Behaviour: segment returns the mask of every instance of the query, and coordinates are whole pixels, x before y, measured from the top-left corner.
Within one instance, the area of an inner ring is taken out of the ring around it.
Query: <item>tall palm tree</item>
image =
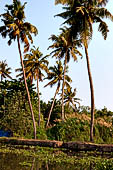
[[[76,87],[72,93],[72,87],[65,89],[64,90],[64,103],[68,105],[68,107],[71,103],[72,105],[72,106],[76,112],[76,104],[74,103],[77,103],[80,107],[80,101],[79,103],[80,99],[75,97],[76,95]]]
[[[10,72],[11,68],[7,66],[9,65],[6,63],[6,60],[2,61],[0,61],[0,69],[1,81],[3,81],[3,78],[9,77],[8,78],[12,79],[11,75],[10,77],[11,72],[11,70]]]
[[[113,18],[112,14],[105,8],[100,6],[105,5],[106,5],[107,1],[108,0],[104,0],[100,1],[99,0],[95,1],[96,0],[88,1],[80,0],[82,1],[76,1],[70,0],[69,2],[68,0],[65,9],[66,11],[62,13],[57,15],[65,19],[65,23],[69,25],[73,33],[72,32],[74,40],[75,39],[80,38],[81,41],[83,46],[84,46],[86,57],[87,66],[89,79],[91,95],[91,115],[90,134],[90,141],[93,141],[93,136],[94,118],[94,106],[95,108],[94,99],[94,91],[92,78],[90,66],[88,51],[88,45],[91,39],[92,39],[93,29],[92,24],[95,23],[99,23],[98,31],[100,31],[105,39],[107,38],[108,28],[108,27],[106,23],[103,19],[104,18],[108,18],[112,20],[113,22]],[[59,3],[61,3],[60,1]]]
[[[55,93],[51,107],[49,114],[47,123],[46,127],[48,127],[50,119],[51,114],[54,106],[55,98],[56,100],[56,95],[58,94],[61,84],[62,80],[63,82],[63,77],[64,73],[63,68],[61,61],[56,61],[56,64],[58,65],[51,67],[53,66],[49,67],[49,69],[48,76],[44,79],[47,79],[51,81],[43,87],[45,87],[49,86],[52,87],[57,84],[56,92]],[[71,78],[67,75],[65,75],[65,81],[66,79],[64,86],[65,84],[68,88],[69,86],[69,82],[72,82]],[[66,73],[68,68],[68,66],[66,69]]]
[[[83,55],[77,50],[77,46],[80,46],[80,42],[78,41],[73,40],[71,34],[70,30],[69,29],[65,27],[65,29],[63,28],[62,30],[61,28],[62,32],[59,36],[52,35],[50,38],[53,42],[53,45],[52,45],[48,47],[53,49],[53,50],[50,54],[54,57],[56,57],[60,59],[64,58],[64,73],[63,77],[62,90],[62,120],[64,120],[64,93],[65,77],[67,63],[70,61],[70,57],[72,56],[75,62],[77,59],[77,54],[81,56]]]
[[[26,4],[25,2],[23,6],[19,0],[13,0],[13,4],[4,6],[6,7],[5,11],[7,11],[3,14],[1,14],[2,19],[0,20],[2,21],[4,25],[0,27],[0,32],[3,38],[6,38],[7,35],[9,37],[8,44],[9,45],[11,45],[12,41],[17,39],[18,48],[21,62],[25,84],[26,89],[28,97],[29,107],[30,105],[30,110],[32,115],[34,130],[34,138],[36,138],[36,128],[34,115],[31,102],[30,96],[26,80],[25,72],[24,67],[20,45],[20,39],[24,44],[24,52],[27,52],[29,49],[30,44],[29,43],[28,38],[31,42],[31,43],[33,42],[31,34],[37,35],[37,31],[36,27],[27,22],[25,22],[25,15],[24,11],[25,5]]]
[[[48,62],[47,57],[49,56],[44,56],[43,58],[43,54],[39,51],[39,48],[36,48],[34,45],[33,47],[30,51],[30,53],[25,55],[25,61],[24,59],[25,67],[25,71],[28,79],[29,77],[32,82],[33,78],[36,80],[37,80],[37,88],[38,98],[38,102],[39,118],[38,124],[40,127],[40,100],[39,85],[39,81],[43,81],[43,79],[44,75],[42,71],[48,72]]]

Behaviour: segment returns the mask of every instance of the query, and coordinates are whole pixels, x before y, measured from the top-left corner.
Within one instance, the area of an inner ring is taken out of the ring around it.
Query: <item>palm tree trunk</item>
[[[64,67],[64,73],[63,77],[62,90],[62,119],[64,122],[65,117],[64,116],[64,93],[65,79],[66,68],[67,60],[67,55],[65,56]]]
[[[75,109],[75,113],[77,111],[76,107],[73,101],[72,100],[72,104],[74,111]]]
[[[91,116],[90,131],[90,141],[93,142],[93,138],[94,128],[94,111],[95,107],[94,102],[94,91],[92,78],[91,73],[89,59],[87,46],[85,44],[85,50],[87,65],[88,73],[90,85],[91,97]]]
[[[47,123],[46,128],[47,128],[49,124],[50,118],[53,108],[56,96],[59,91],[60,85],[60,84],[59,82],[54,96],[54,97],[51,108],[49,114]]]
[[[26,91],[27,92],[29,105],[32,117],[34,130],[34,137],[36,140],[36,127],[34,115],[31,102],[30,96],[27,84],[26,79],[25,70],[24,69],[24,65],[21,52],[19,39],[19,35],[18,34],[17,39],[18,46],[20,57],[21,62],[23,73],[25,83]]]
[[[3,80],[2,74],[1,73],[1,83]]]
[[[4,95],[4,116],[5,114],[5,93]]]
[[[37,75],[37,88],[38,100],[38,106],[39,116],[38,125],[40,128],[40,100],[39,87],[39,79]]]

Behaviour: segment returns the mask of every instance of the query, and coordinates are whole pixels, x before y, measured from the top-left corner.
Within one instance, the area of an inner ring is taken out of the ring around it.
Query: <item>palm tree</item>
[[[61,29],[62,31],[62,33],[58,36],[53,35],[49,38],[54,42],[53,45],[52,45],[48,47],[53,49],[53,51],[49,54],[52,55],[54,57],[56,57],[60,59],[64,58],[64,73],[63,77],[62,90],[62,120],[64,120],[64,93],[65,77],[67,63],[70,61],[70,57],[72,56],[75,62],[77,59],[77,54],[81,56],[82,56],[80,52],[77,50],[77,46],[80,46],[80,42],[78,41],[74,41],[72,38],[70,30],[65,27],[65,28]]]
[[[87,66],[89,79],[91,95],[91,115],[90,134],[90,141],[93,141],[93,136],[94,118],[94,110],[95,106],[94,101],[94,91],[92,78],[90,66],[88,51],[88,45],[90,41],[92,38],[93,31],[92,24],[95,23],[99,23],[98,31],[100,31],[105,39],[107,38],[108,28],[108,27],[105,21],[103,21],[103,18],[108,18],[112,20],[113,22],[113,17],[111,13],[106,9],[100,6],[105,5],[106,5],[107,1],[108,0],[104,0],[100,1],[99,0],[95,1],[96,0],[88,1],[83,1],[85,0],[77,1],[73,1],[69,0],[69,4],[67,0],[67,3],[65,9],[66,11],[62,13],[57,15],[67,20],[63,23],[69,24],[71,31],[72,29],[73,38],[76,39],[80,38],[81,41],[83,46],[84,46],[86,57]],[[59,3],[61,3],[60,1]]]
[[[32,69],[30,70],[28,71],[30,72],[26,72],[26,68],[25,67],[26,67],[25,62],[25,60],[23,60],[24,64],[25,73],[26,75],[26,79],[29,80],[31,85],[33,84],[33,74]],[[18,68],[14,70],[17,72],[21,72],[17,74],[16,77],[18,78],[19,76],[19,80],[22,81],[24,80],[22,68]]]
[[[34,45],[33,47],[30,51],[30,53],[25,55],[25,59],[27,60],[24,60],[25,66],[25,70],[27,78],[28,78],[32,81],[31,82],[33,81],[33,76],[36,81],[37,79],[37,85],[38,101],[38,105],[39,115],[39,119],[38,124],[40,128],[40,100],[39,85],[39,81],[43,81],[44,73],[43,75],[42,71],[48,72],[48,67],[47,69],[48,63],[47,57],[49,56],[44,56],[43,58],[43,54],[39,51],[39,48],[36,48]]]
[[[4,25],[0,27],[0,32],[3,38],[6,38],[7,35],[9,37],[8,44],[9,45],[11,45],[12,41],[17,39],[18,48],[21,62],[22,69],[23,71],[23,75],[25,83],[26,91],[27,91],[28,99],[29,104],[31,113],[32,115],[34,130],[34,137],[36,140],[36,128],[34,115],[31,102],[30,96],[26,80],[26,78],[22,56],[20,45],[20,39],[24,44],[24,52],[27,52],[29,49],[30,44],[29,43],[28,39],[33,43],[32,37],[31,34],[37,35],[37,31],[36,27],[27,22],[25,22],[25,15],[24,10],[26,2],[24,5],[21,5],[21,2],[18,0],[13,0],[13,4],[4,6],[6,7],[5,11],[7,11],[3,14],[1,14],[2,19],[1,20],[4,24]]]
[[[46,127],[48,127],[50,119],[51,114],[54,106],[54,101],[55,103],[56,96],[58,93],[61,85],[61,81],[63,81],[63,77],[64,73],[63,68],[61,61],[56,61],[56,63],[57,65],[53,67],[52,66],[50,67],[49,68],[48,76],[44,79],[47,79],[51,81],[43,87],[45,87],[49,86],[52,87],[57,84],[57,87],[53,100],[49,114],[47,123]],[[65,79],[66,79],[64,86],[65,84],[68,88],[69,86],[69,82],[72,82],[71,78],[67,75],[65,75]],[[68,68],[68,66],[66,69],[66,73]]]
[[[74,103],[77,103],[80,107],[80,101],[79,103],[80,99],[75,97],[76,95],[76,87],[72,93],[72,87],[69,88],[65,89],[64,90],[64,103],[68,105],[68,107],[71,103],[76,113],[76,104]]]
[[[68,4],[72,2],[72,0],[55,0],[55,5],[60,4],[65,5],[63,4]]]
[[[89,0],[90,3],[97,4],[98,2],[98,6],[103,6],[104,5],[105,6],[108,2],[108,0]],[[55,0],[55,5],[61,4],[64,5],[71,4],[75,1],[71,0]],[[80,3],[82,3],[81,1]],[[77,1],[76,0],[76,2],[77,2]]]
[[[0,61],[0,69],[1,81],[3,81],[3,78],[9,77],[8,78],[12,79],[11,75],[10,77],[11,72],[11,70],[10,72],[11,68],[7,66],[9,65],[6,63],[6,60],[2,61]]]

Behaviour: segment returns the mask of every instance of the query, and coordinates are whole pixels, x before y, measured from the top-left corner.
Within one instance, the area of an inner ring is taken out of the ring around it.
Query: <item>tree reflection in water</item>
[[[35,170],[103,170],[105,167],[105,170],[113,170],[113,157],[108,159],[103,158],[93,159],[88,157],[84,159],[85,158],[81,157],[76,156],[75,159],[74,163],[64,163],[63,160],[60,160],[60,162],[49,162],[49,163],[41,161],[36,158],[24,156],[20,154],[4,153],[0,153],[0,170]]]

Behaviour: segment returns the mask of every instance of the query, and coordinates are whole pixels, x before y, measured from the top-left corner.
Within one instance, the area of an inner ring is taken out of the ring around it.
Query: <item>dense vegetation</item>
[[[38,127],[38,102],[37,98],[38,98],[37,94],[33,85],[30,85],[30,83],[28,80],[28,85],[31,96],[31,99],[36,121],[37,127],[37,139],[41,139],[61,140],[66,141],[89,141],[90,127],[90,108],[88,107],[82,106],[78,108],[75,113],[74,108],[70,105],[65,105],[65,116],[66,120],[65,121],[61,121],[61,103],[59,100],[55,100],[54,106],[50,120],[50,126],[46,129],[45,127],[50,109],[53,99],[47,103],[41,101],[41,125],[42,126]],[[10,81],[7,80],[3,82],[0,82],[0,118],[0,129],[1,129],[12,132],[12,136],[17,137],[29,138],[33,138],[33,134],[32,119],[30,113],[29,105],[28,104],[27,95],[25,92],[25,88],[24,83],[16,80]],[[105,108],[101,110],[95,110],[95,118],[94,137],[94,141],[98,143],[113,143],[113,112],[107,110],[107,108]]]
[[[57,16],[64,18],[66,26],[60,29],[62,33],[59,36],[53,35],[49,38],[54,42],[49,48],[51,51],[50,55],[43,56],[39,49],[34,46],[30,49],[29,39],[33,44],[32,33],[37,35],[37,28],[29,23],[25,21],[25,15],[24,10],[26,2],[23,6],[19,0],[14,0],[11,5],[6,5],[6,10],[4,14],[1,14],[1,20],[3,24],[0,28],[0,33],[3,38],[9,37],[8,45],[11,45],[12,41],[16,39],[17,41],[21,64],[22,68],[15,68],[19,73],[16,80],[11,77],[11,69],[5,60],[0,62],[0,73],[1,77],[0,86],[0,130],[9,131],[16,137],[46,139],[69,141],[94,141],[98,143],[113,143],[113,112],[109,111],[105,108],[101,110],[95,110],[94,93],[92,77],[90,67],[88,52],[88,45],[92,37],[93,31],[92,23],[99,23],[99,27],[98,29],[102,34],[105,40],[107,37],[108,27],[103,18],[107,18],[113,20],[113,16],[105,7],[107,1],[89,1],[79,0],[75,1],[71,0],[70,1],[56,0],[56,4],[61,3],[66,10]],[[73,90],[71,86],[72,81],[68,74],[68,68],[67,64],[72,56],[75,62],[78,56],[83,56],[78,49],[84,46],[87,64],[91,95],[91,107],[80,106],[80,99],[76,97],[76,88]],[[41,93],[39,89],[39,85],[40,81],[44,81],[46,79],[50,80],[45,86],[54,87],[52,86],[57,85],[56,91],[53,98],[47,103],[40,100]],[[48,57],[53,56],[56,60],[56,65],[48,67]],[[22,53],[20,46],[20,42],[24,43],[24,52]],[[34,79],[37,83],[37,88],[33,83]],[[59,100],[55,99],[59,94]]]

